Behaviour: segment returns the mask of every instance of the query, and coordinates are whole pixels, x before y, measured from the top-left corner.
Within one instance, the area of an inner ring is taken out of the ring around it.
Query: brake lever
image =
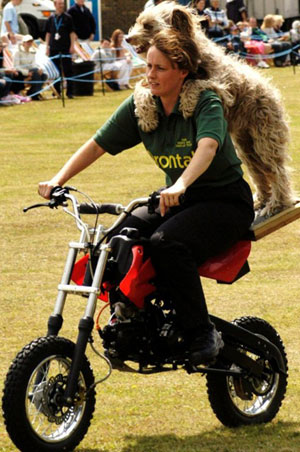
[[[34,209],[32,208],[44,207],[48,207],[53,208],[58,206],[52,205],[51,203],[52,200],[46,203],[40,203],[36,204],[23,208],[23,212],[25,213],[29,210]]]
[[[59,186],[57,186],[52,189],[50,194],[51,198],[49,202],[35,204],[24,208],[22,212],[26,212],[31,209],[41,207],[57,208],[60,205],[65,206],[68,204],[65,202],[64,193],[68,193],[69,189],[67,188],[63,188]]]

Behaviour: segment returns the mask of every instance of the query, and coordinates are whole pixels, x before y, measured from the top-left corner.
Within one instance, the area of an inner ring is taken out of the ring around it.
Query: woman
[[[201,21],[200,24],[202,29],[206,34],[208,33],[209,21],[209,16],[203,11],[207,8],[206,1],[204,0],[192,0],[188,6],[194,9],[196,14],[200,16]]]
[[[131,56],[128,51],[128,50],[123,47],[124,34],[122,30],[116,29],[113,33],[111,37],[111,45],[114,52],[114,55],[116,59],[116,63],[118,67],[119,73],[118,78],[118,82],[120,89],[130,89],[130,76],[132,69],[132,61]]]
[[[45,81],[47,77],[43,70],[37,67],[35,60],[36,52],[32,45],[33,45],[33,37],[30,35],[24,35],[22,41],[22,43],[17,51],[14,55],[13,62],[15,67],[23,76],[25,82],[30,84],[30,88],[27,92],[27,96],[29,96],[34,100],[40,100],[39,92],[40,92]]]
[[[105,153],[115,155],[142,142],[158,166],[166,173],[168,187],[161,190],[159,209],[152,215],[143,207],[135,211],[122,226],[137,227],[143,236],[149,237],[151,258],[161,284],[167,288],[175,305],[178,321],[178,334],[183,334],[188,344],[189,359],[195,365],[208,362],[217,355],[223,344],[220,336],[209,318],[197,267],[210,257],[228,248],[246,233],[254,217],[252,197],[249,186],[242,178],[241,162],[237,157],[227,130],[219,97],[213,91],[201,91],[197,78],[199,55],[196,43],[190,36],[188,27],[184,27],[180,32],[165,30],[156,35],[147,54],[147,84],[137,86],[134,94],[127,99],[97,133],[77,151],[53,179],[39,184],[39,193],[47,199],[52,188],[57,185],[62,185]],[[186,200],[181,206],[179,200],[183,193]]]
[[[274,58],[274,62],[275,66],[279,67],[286,66],[290,65],[290,52],[292,47],[290,43],[286,41],[286,37],[277,31],[275,27],[279,25],[276,19],[277,16],[271,14],[267,14],[264,18],[261,28],[268,37],[273,50],[274,50],[275,54],[277,53],[282,54]]]

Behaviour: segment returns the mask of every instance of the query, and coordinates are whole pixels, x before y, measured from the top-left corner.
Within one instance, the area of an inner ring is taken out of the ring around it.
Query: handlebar
[[[24,208],[22,212],[26,212],[34,208],[43,207],[56,208],[60,205],[64,205],[66,203],[67,197],[66,199],[66,194],[68,194],[70,190],[70,187],[65,187],[63,188],[59,186],[56,186],[51,190],[50,195],[50,201],[49,201],[45,203],[40,203],[29,206]]]
[[[90,203],[84,203],[78,204],[76,198],[68,193],[71,191],[77,191],[76,188],[68,186],[63,187],[57,186],[51,190],[49,202],[35,204],[24,208],[22,212],[26,212],[31,209],[41,207],[57,208],[59,206],[66,206],[67,199],[73,203],[74,213],[78,215],[81,214],[102,214],[106,213],[117,216],[123,213],[127,214],[140,206],[147,205],[149,213],[153,213],[159,204],[160,192],[156,191],[151,194],[146,198],[139,198],[132,201],[126,206],[121,205],[123,204],[109,203],[97,204],[92,202]],[[179,200],[181,205],[184,201],[184,195],[180,195]]]
[[[118,215],[122,213],[124,209],[124,208],[121,204],[105,203],[101,204],[97,204],[81,203],[78,208],[80,214],[102,214],[107,213],[113,215]]]

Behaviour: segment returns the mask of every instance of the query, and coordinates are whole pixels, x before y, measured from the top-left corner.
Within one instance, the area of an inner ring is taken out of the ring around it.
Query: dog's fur
[[[129,32],[127,40],[137,48],[140,54],[146,55],[152,37],[164,28],[178,27],[178,23],[181,19],[184,27],[187,23],[192,32],[190,37],[195,37],[199,49],[201,69],[204,73],[203,82],[205,89],[212,89],[218,92],[221,96],[224,108],[224,113],[228,123],[228,128],[241,160],[246,164],[252,182],[256,189],[256,208],[262,208],[261,215],[273,213],[281,209],[289,207],[295,203],[295,197],[291,188],[289,173],[286,164],[288,158],[287,149],[289,141],[289,128],[278,90],[254,68],[235,57],[225,54],[222,48],[206,37],[199,26],[199,19],[192,11],[172,1],[165,1],[154,7],[144,10],[138,17],[134,26]]]

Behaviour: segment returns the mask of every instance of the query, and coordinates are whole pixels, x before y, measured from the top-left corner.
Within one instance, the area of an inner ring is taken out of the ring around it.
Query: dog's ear
[[[186,34],[190,36],[193,36],[194,32],[193,31],[193,23],[191,19],[190,14],[182,9],[176,8],[173,9],[171,20],[171,26],[177,31],[183,34]]]

